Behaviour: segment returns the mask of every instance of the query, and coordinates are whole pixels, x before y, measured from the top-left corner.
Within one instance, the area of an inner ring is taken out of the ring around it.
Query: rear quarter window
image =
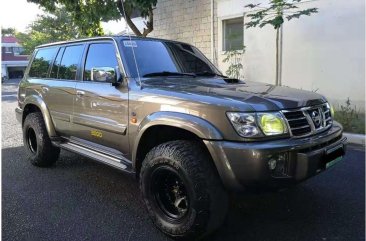
[[[37,51],[32,63],[29,71],[29,75],[30,77],[43,78],[47,78],[49,68],[55,56],[58,49],[57,47],[54,47],[50,48],[44,48],[40,49]]]

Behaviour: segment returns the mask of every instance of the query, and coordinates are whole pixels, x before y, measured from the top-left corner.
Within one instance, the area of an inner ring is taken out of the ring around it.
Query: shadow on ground
[[[51,168],[35,168],[27,161],[22,147],[2,149],[2,204],[3,240],[149,240],[170,240],[157,231],[149,219],[140,196],[138,186],[134,178],[109,167],[68,152],[62,152],[60,160]],[[364,152],[354,150],[347,155],[346,160],[327,172],[289,190],[273,193],[233,195],[230,210],[224,225],[206,240],[364,240],[364,197],[365,191],[364,174]]]

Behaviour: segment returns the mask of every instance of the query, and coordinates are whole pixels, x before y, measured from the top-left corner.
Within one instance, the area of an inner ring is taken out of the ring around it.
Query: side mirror
[[[92,81],[105,82],[111,83],[114,85],[119,85],[117,84],[121,82],[121,74],[119,71],[118,66],[117,68],[107,67],[95,67],[91,68],[91,79]]]

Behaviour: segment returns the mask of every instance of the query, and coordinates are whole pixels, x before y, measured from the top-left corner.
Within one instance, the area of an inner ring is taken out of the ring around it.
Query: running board
[[[118,158],[114,156],[94,150],[85,146],[82,146],[71,142],[67,142],[65,143],[59,143],[58,146],[63,149],[79,154],[92,159],[99,162],[103,163],[121,170],[129,172],[132,172],[131,169],[130,165],[127,163],[123,163],[127,161],[122,158]]]

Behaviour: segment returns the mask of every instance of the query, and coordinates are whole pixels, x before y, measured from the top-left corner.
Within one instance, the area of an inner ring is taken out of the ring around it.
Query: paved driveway
[[[2,90],[2,220],[2,233],[4,241],[26,240],[57,240],[61,241],[72,240],[101,240],[105,241],[122,240],[170,240],[156,230],[148,218],[136,183],[133,178],[111,168],[71,153],[63,151],[60,159],[53,168],[35,168],[26,159],[21,137],[20,125],[15,121],[14,110],[16,103],[16,81],[4,83]],[[209,240],[277,240],[281,241],[308,240],[314,241],[337,240],[364,240],[365,194],[365,154],[362,148],[350,147],[344,161],[328,171],[305,182],[294,188],[276,193],[250,194],[232,197],[231,207],[224,225]]]

